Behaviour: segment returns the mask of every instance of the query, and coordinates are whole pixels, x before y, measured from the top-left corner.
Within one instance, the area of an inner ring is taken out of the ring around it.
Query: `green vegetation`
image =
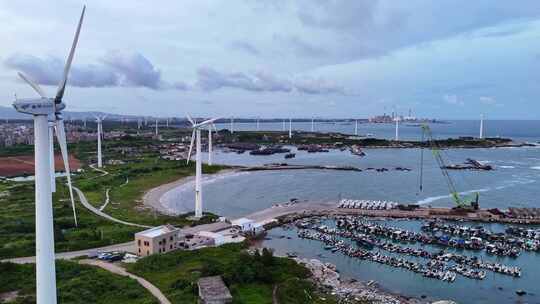
[[[418,141],[400,141],[398,142],[391,140],[375,138],[356,138],[350,135],[346,134],[332,132],[328,133],[294,132],[293,138],[288,139],[288,131],[238,131],[231,135],[228,131],[221,130],[219,134],[221,138],[216,142],[223,143],[229,143],[233,142],[238,143],[275,144],[282,144],[305,145],[309,144],[332,145],[342,146],[345,145],[359,145],[365,147],[427,147],[426,143],[420,142],[421,131],[418,132]],[[489,138],[481,139],[469,137],[463,138],[453,138],[435,141],[440,147],[447,148],[456,147],[477,148],[503,146],[511,144],[511,140],[504,138]]]
[[[73,176],[74,185],[82,190],[90,203],[97,207],[104,203],[106,189],[110,188],[110,204],[103,210],[112,216],[125,221],[151,226],[168,223],[179,226],[190,225],[194,223],[187,219],[188,215],[176,216],[159,215],[142,204],[142,196],[144,192],[161,184],[171,182],[180,178],[194,174],[194,164],[160,159],[158,142],[147,139],[135,139],[130,136],[119,140],[108,140],[105,148],[104,159],[122,160],[124,164],[108,165],[104,169],[111,173],[105,176],[88,167],[84,167],[83,171]],[[68,189],[65,185],[65,178],[57,178],[57,190],[53,197],[56,252],[60,252],[94,248],[133,240],[133,234],[143,229],[119,224],[102,218],[90,212],[79,203],[76,204],[79,226],[75,228]],[[34,182],[22,182],[0,181],[0,204],[3,208],[0,212],[0,258],[31,256],[35,254],[35,223]],[[80,159],[87,163],[95,154],[95,143],[82,142],[70,145],[70,150]],[[219,166],[203,166],[203,173],[214,173],[224,168]],[[205,223],[215,220],[215,215],[207,214],[199,223]],[[75,198],[78,203],[78,197],[75,192]],[[127,178],[130,182],[125,184]]]
[[[244,244],[230,244],[215,248],[206,248],[195,251],[179,251],[146,257],[133,264],[127,266],[129,271],[145,278],[162,290],[173,303],[196,303],[196,285],[198,278],[206,276],[221,275],[232,293],[235,304],[262,303],[272,303],[272,294],[275,285],[280,303],[298,304],[303,303],[336,303],[334,298],[321,294],[309,279],[310,275],[309,270],[290,259],[275,257],[270,250],[263,249],[262,253],[248,254]],[[321,300],[324,296],[327,300]]]
[[[113,274],[105,270],[92,266],[76,264],[76,262],[62,261],[61,260],[56,262],[58,303],[101,303],[105,304],[114,303],[127,303],[144,304],[159,303],[154,297],[136,281],[132,279]],[[35,303],[35,264],[24,264],[0,263],[0,272],[2,275],[0,278],[0,294],[8,292],[17,292],[17,298],[11,303],[20,304]]]

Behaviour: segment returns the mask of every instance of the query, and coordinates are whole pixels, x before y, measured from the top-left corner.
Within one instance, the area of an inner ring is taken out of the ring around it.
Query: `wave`
[[[512,169],[516,168],[514,166],[504,165],[501,165],[497,166],[497,167],[505,169]]]
[[[539,170],[540,170],[540,166],[532,166],[534,167],[530,167],[530,169]]]
[[[435,196],[426,198],[417,202],[417,204],[422,205],[427,204],[443,199],[447,198],[451,198],[451,193],[447,195]],[[491,190],[491,188],[482,188],[480,189],[470,190],[457,193],[460,195],[464,195],[481,192],[486,192]]]
[[[507,181],[503,184],[499,186],[493,188],[489,187],[475,190],[470,190],[458,193],[461,195],[465,195],[480,192],[486,192],[494,190],[500,190],[519,185],[522,185],[534,183],[538,180],[530,178],[526,178],[531,176],[521,176],[513,175],[515,179]],[[446,195],[436,196],[426,198],[417,202],[419,205],[432,203],[432,202],[447,198],[451,198],[450,194]],[[539,169],[540,171],[540,166]]]

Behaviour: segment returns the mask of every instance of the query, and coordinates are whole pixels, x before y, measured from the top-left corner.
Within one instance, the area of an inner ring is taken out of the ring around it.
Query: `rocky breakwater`
[[[391,294],[382,290],[372,281],[365,283],[354,280],[342,280],[334,265],[329,263],[324,263],[316,259],[311,259],[295,258],[296,261],[306,267],[312,272],[314,280],[320,287],[329,289],[331,293],[342,299],[347,303],[349,302],[368,301],[373,303],[396,304],[413,304],[426,303],[414,298],[409,298],[402,296]]]

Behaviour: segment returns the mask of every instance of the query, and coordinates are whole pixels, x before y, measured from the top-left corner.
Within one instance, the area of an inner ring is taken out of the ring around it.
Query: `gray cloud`
[[[198,77],[197,84],[200,88],[207,91],[211,91],[226,87],[261,92],[288,92],[292,89],[287,80],[280,79],[270,74],[263,72],[259,72],[252,74],[241,73],[237,72],[231,73],[225,73],[219,72],[209,67],[198,68],[197,75]]]
[[[344,94],[345,92],[344,88],[330,82],[326,80],[321,78],[306,77],[302,77],[294,80],[295,87],[299,92],[309,94],[331,94],[333,93]]]
[[[257,92],[290,92],[294,91],[306,94],[331,94],[335,93],[344,94],[344,89],[321,78],[314,78],[305,76],[295,78],[291,80],[278,77],[266,71],[257,71],[253,73],[242,73],[238,72],[230,73],[223,73],[209,67],[205,67],[198,70],[198,75],[197,86],[203,90],[208,91],[213,91],[222,88],[231,88],[240,89]]]
[[[102,60],[105,65],[115,71],[119,77],[120,84],[124,86],[145,87],[153,89],[158,89],[163,86],[160,71],[146,58],[142,54],[134,52],[129,52],[111,51],[106,54]]]
[[[168,89],[186,90],[190,87],[182,82],[178,82],[170,84],[162,80],[161,73],[148,59],[141,54],[136,52],[127,52],[113,51],[107,53],[97,64],[81,65],[73,65],[70,73],[69,84],[73,86],[82,87],[143,87],[155,90]],[[4,63],[8,68],[21,71],[33,78],[40,84],[45,85],[57,85],[60,81],[64,66],[64,61],[58,58],[54,57],[39,58],[31,55],[21,54],[15,54],[6,59]]]
[[[540,4],[535,0],[523,0],[519,5],[506,1],[491,1],[487,0],[471,1],[465,0],[426,2],[427,1],[359,0],[348,1],[344,0],[331,1],[311,0],[301,0],[296,9],[298,19],[305,28],[318,32],[310,37],[317,38],[317,45],[324,46],[327,55],[325,59],[330,63],[386,55],[397,49],[427,43],[461,34],[467,34],[479,29],[493,27],[510,21],[540,18]],[[487,31],[478,36],[501,37],[515,34],[527,29],[527,26],[514,26],[510,29]],[[293,48],[296,42],[290,41]]]

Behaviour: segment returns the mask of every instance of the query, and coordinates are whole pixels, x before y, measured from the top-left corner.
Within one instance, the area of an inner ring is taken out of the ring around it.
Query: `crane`
[[[427,124],[422,124],[422,142],[427,141],[427,145],[431,150],[438,165],[447,184],[452,198],[458,209],[468,209],[479,210],[479,193],[477,192],[473,194],[473,198],[462,198],[456,188],[456,186],[447,169],[447,166],[443,158],[441,151],[433,137],[431,129]],[[421,149],[419,188],[421,192],[423,189],[423,181],[424,145]]]

